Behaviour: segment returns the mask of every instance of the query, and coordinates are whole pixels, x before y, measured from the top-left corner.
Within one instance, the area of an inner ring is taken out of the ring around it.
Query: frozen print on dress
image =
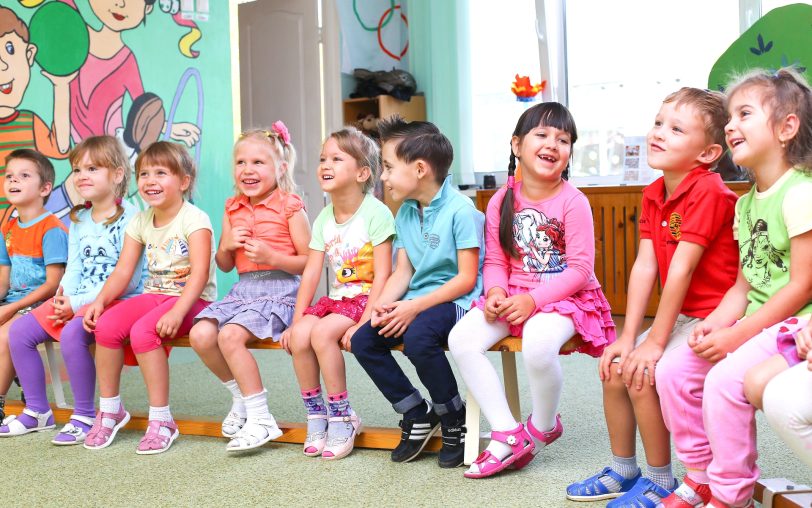
[[[522,261],[522,268],[524,272],[537,274],[537,280],[542,280],[542,274],[556,274],[562,272],[567,267],[565,253],[564,224],[554,218],[549,218],[537,210],[529,208],[520,211],[514,215],[513,229],[516,246]]]
[[[756,288],[769,288],[771,280],[770,264],[774,265],[785,273],[788,269],[783,259],[786,254],[783,250],[776,249],[769,240],[768,225],[765,220],[759,219],[752,225],[750,215],[746,215],[747,228],[750,232],[750,238],[741,244],[740,250],[745,254],[741,256],[742,262],[742,269],[749,282]]]

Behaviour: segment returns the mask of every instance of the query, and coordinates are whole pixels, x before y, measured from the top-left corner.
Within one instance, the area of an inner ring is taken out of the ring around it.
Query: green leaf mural
[[[807,79],[812,82],[812,5],[805,3],[798,3],[775,9],[760,19],[736,40],[720,57],[713,66],[708,79],[708,89],[723,90],[736,76],[754,68],[776,69],[792,65],[804,74]]]

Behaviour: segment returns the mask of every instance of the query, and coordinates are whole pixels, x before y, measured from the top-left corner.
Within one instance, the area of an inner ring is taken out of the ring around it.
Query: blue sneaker
[[[566,490],[567,494],[567,499],[574,501],[597,501],[616,498],[631,490],[641,477],[640,469],[632,479],[626,479],[608,466],[599,473],[582,481],[573,483],[568,486]],[[606,486],[598,479],[604,476],[608,476],[618,482],[621,486],[619,491],[615,492],[610,492]]]
[[[620,497],[608,503],[606,508],[656,508],[662,501],[655,502],[646,497],[645,493],[650,492],[654,493],[662,499],[667,497],[679,486],[679,482],[675,479],[671,489],[665,489],[656,484],[649,479],[644,477],[640,477],[636,484],[630,490]]]

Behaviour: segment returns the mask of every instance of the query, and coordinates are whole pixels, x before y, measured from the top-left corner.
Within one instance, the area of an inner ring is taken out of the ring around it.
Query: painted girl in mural
[[[133,101],[145,93],[138,64],[135,56],[122,40],[122,33],[146,23],[146,17],[154,8],[155,0],[88,0],[91,9],[103,25],[98,31],[88,26],[90,42],[88,57],[70,86],[70,103],[71,135],[75,143],[89,136],[106,134],[115,136],[124,123],[123,106],[124,96],[128,93]],[[199,125],[179,122],[163,128],[170,128],[170,138],[184,143],[190,147],[198,142],[200,134]],[[194,57],[198,54],[191,50],[191,44],[199,38],[199,31],[194,27],[191,43],[184,37],[181,41],[180,47],[185,56]],[[173,17],[178,24],[195,27],[181,19],[178,14],[174,12]],[[76,0],[58,0],[77,9]],[[173,2],[167,2],[167,8],[171,8]]]

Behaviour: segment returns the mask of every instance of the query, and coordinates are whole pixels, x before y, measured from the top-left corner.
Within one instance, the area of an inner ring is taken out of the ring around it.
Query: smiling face
[[[235,183],[239,192],[248,197],[252,204],[259,203],[269,196],[277,187],[277,164],[273,156],[270,145],[267,141],[250,138],[245,138],[238,143],[234,152],[234,175]],[[286,170],[283,165],[279,170]]]
[[[354,157],[341,150],[335,138],[331,137],[323,144],[317,173],[322,190],[326,192],[332,192],[354,185],[363,193],[364,183],[369,176],[369,168],[360,166]]]
[[[755,86],[751,86],[737,91],[729,98],[729,109],[731,118],[725,128],[726,140],[730,148],[733,161],[737,164],[755,170],[761,168],[766,161],[784,158],[784,152],[770,122],[771,114],[769,107],[765,104],[761,88]]]
[[[36,47],[23,41],[21,37],[13,31],[0,37],[0,107],[17,108],[20,104],[30,80],[31,70],[36,52]]]
[[[687,104],[679,104],[676,100],[662,104],[652,127],[647,136],[647,146],[648,164],[653,168],[665,171],[686,172],[693,169],[703,162],[699,160],[708,145],[713,144],[708,141],[703,118],[695,106]]]
[[[531,179],[542,182],[555,182],[561,179],[561,175],[567,167],[571,154],[571,135],[565,131],[554,127],[541,125],[532,129],[521,138],[514,136],[512,142],[512,149],[521,164],[523,178]]]
[[[87,153],[81,159],[72,169],[74,183],[80,196],[86,201],[95,202],[110,198],[115,192],[116,185],[121,182],[123,177],[123,168],[108,168],[97,165],[91,160]]]
[[[44,203],[44,199],[50,192],[50,184],[43,184],[35,163],[29,160],[20,158],[16,158],[9,161],[6,167],[5,177],[3,183],[5,195],[8,201],[15,206],[22,207],[28,206],[40,199],[40,204]]]
[[[94,13],[105,26],[111,30],[119,32],[131,29],[137,27],[153,9],[153,5],[147,5],[146,0],[89,0],[90,6]]]
[[[176,205],[184,199],[184,193],[189,187],[191,178],[187,175],[181,176],[174,173],[167,167],[144,165],[139,169],[137,179],[139,194],[150,207],[161,209],[169,209]]]
[[[418,160],[408,163],[398,157],[396,152],[398,141],[388,141],[383,144],[381,151],[382,157],[382,167],[381,180],[393,201],[401,201],[407,199],[414,199],[419,191],[420,177],[420,171],[417,165],[422,162]]]

